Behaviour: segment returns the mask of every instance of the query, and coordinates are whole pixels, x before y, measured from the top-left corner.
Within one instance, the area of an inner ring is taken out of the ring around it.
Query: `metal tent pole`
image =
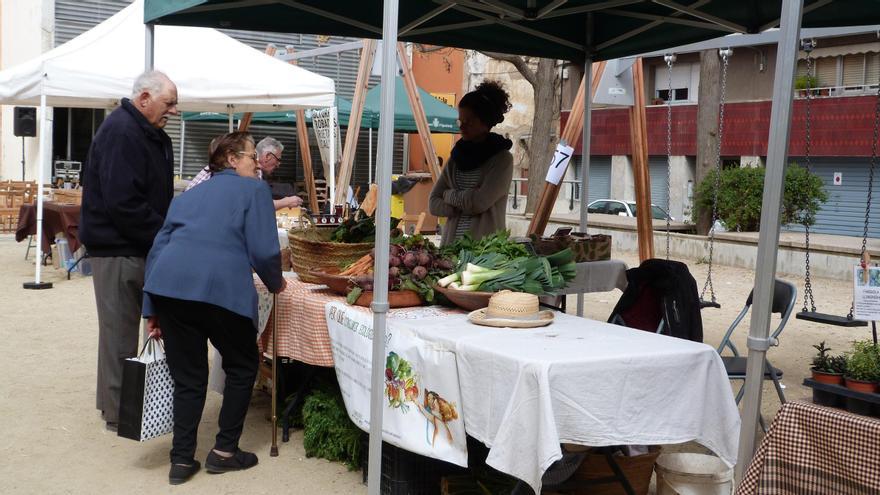
[[[388,268],[390,233],[391,168],[393,156],[394,113],[397,33],[398,25],[398,0],[385,0],[383,12],[382,67],[380,109],[384,118],[380,120],[378,149],[379,155],[377,172],[378,192],[378,207],[375,214],[376,230],[373,301],[371,307],[373,314],[373,342],[371,385],[369,462],[368,494],[380,495],[384,376],[386,317],[388,309]]]
[[[584,63],[584,82],[585,92],[583,100],[584,110],[583,115],[582,138],[582,157],[580,193],[580,211],[579,230],[583,233],[587,233],[587,221],[588,213],[587,209],[588,201],[588,192],[590,161],[591,139],[591,105],[592,93],[590,88],[592,88],[592,59],[588,55]],[[584,294],[578,294],[577,299],[577,316],[583,316],[584,312]]]
[[[145,24],[145,70],[152,70],[154,67],[154,24]]]
[[[234,110],[232,105],[227,105],[228,123],[228,132],[230,133],[234,132]]]
[[[36,257],[35,282],[25,282],[22,288],[29,289],[47,289],[52,288],[52,283],[46,282],[41,282],[42,253],[43,196],[45,177],[45,172],[50,163],[47,150],[49,129],[49,121],[47,117],[47,110],[46,97],[44,92],[41,87],[40,108],[39,151],[38,168],[36,226]]]
[[[777,260],[781,208],[790,129],[793,93],[792,89],[797,60],[800,27],[803,4],[803,0],[783,0],[780,21],[780,38],[778,43],[771,112],[770,130],[763,196],[751,323],[747,344],[749,351],[744,397],[743,420],[740,436],[738,459],[735,472],[737,481],[741,481],[754,453],[758,418],[760,411],[765,355],[768,348],[776,343],[768,339]]]
[[[369,136],[368,149],[368,187],[373,181],[373,145],[372,147],[373,139],[373,131],[371,126],[368,132]]]
[[[185,140],[185,122],[181,117],[181,126],[180,149],[180,157],[178,175],[181,180],[183,177],[184,158]]]

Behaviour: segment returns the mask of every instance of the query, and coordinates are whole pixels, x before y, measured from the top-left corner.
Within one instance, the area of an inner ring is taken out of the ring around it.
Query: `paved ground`
[[[19,494],[46,493],[162,493],[172,491],[167,484],[167,454],[170,444],[170,436],[141,444],[121,439],[103,429],[103,424],[94,406],[97,328],[91,279],[76,276],[70,281],[64,280],[63,273],[48,267],[45,279],[56,283],[49,291],[24,291],[20,284],[33,279],[34,264],[23,260],[25,244],[16,244],[10,235],[0,236],[0,340],[0,398],[0,447],[2,492]],[[215,476],[199,473],[190,483],[174,489],[174,493],[279,493],[326,494],[365,493],[359,473],[348,472],[343,465],[303,457],[301,434],[295,434],[290,443],[281,445],[281,457],[269,458],[270,425],[267,421],[268,396],[256,393],[248,418],[241,446],[260,454],[260,465],[250,471]],[[769,353],[775,365],[783,369],[788,399],[808,398],[811,392],[799,385],[808,371],[813,344],[825,339],[834,350],[843,350],[851,339],[871,336],[866,328],[851,329],[835,328],[792,319],[782,336],[781,346]],[[714,346],[742,306],[752,285],[753,274],[747,270],[719,267],[715,271],[715,287],[723,309],[704,311],[706,342]],[[814,292],[823,302],[821,310],[844,314],[850,305],[851,289],[846,281],[817,279]],[[200,433],[198,457],[205,457],[215,431],[220,396],[210,392]],[[619,296],[618,292],[588,295],[586,312],[589,317],[605,320]],[[764,413],[769,419],[780,406],[772,387],[765,387]],[[701,288],[707,266],[687,260]],[[630,253],[614,253],[633,267],[637,258]],[[744,349],[746,326],[742,327],[734,340]]]

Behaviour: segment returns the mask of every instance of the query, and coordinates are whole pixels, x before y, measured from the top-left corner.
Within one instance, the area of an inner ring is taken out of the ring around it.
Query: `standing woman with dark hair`
[[[239,442],[258,369],[259,357],[256,341],[258,316],[257,297],[252,274],[252,269],[272,292],[281,292],[286,285],[281,273],[280,253],[273,205],[269,185],[256,179],[257,159],[253,138],[246,132],[233,132],[219,139],[210,159],[212,178],[174,200],[146,261],[143,313],[152,336],[163,336],[168,364],[174,383],[174,423],[169,480],[171,484],[183,483],[199,470],[200,464],[195,459],[197,432],[205,401],[208,382],[207,340],[219,350],[226,379],[215,444],[206,459],[207,472],[216,473],[245,469],[257,464],[257,455],[239,450]]]
[[[491,132],[492,127],[504,121],[504,115],[510,108],[509,96],[497,81],[484,81],[473,91],[466,94],[458,104],[459,122],[461,138],[452,149],[448,163],[433,188],[430,197],[430,211],[433,215],[446,217],[447,221],[442,234],[441,245],[448,245],[468,232],[476,240],[506,227],[506,207],[509,188],[513,173],[512,142],[499,134]]]

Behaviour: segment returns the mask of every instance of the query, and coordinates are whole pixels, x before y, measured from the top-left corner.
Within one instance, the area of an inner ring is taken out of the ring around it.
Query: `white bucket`
[[[723,461],[714,456],[691,453],[677,453],[675,454],[662,454],[657,460],[655,468],[657,476],[657,495],[730,495],[733,491],[733,469],[728,467]]]

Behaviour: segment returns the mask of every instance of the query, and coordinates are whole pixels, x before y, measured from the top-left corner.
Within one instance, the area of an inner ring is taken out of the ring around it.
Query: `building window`
[[[672,101],[689,101],[689,92],[688,88],[673,88]],[[664,89],[662,90],[657,90],[655,96],[657,98],[666,102],[670,101],[669,96],[669,89]]]

